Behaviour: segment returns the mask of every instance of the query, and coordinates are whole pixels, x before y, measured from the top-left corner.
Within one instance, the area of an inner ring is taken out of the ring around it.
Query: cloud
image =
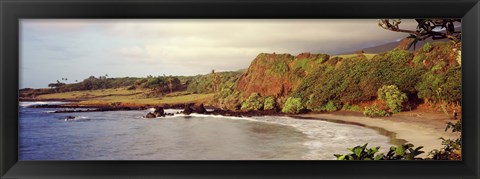
[[[376,19],[308,19],[304,20],[292,19],[281,19],[277,20],[269,19],[257,20],[243,19],[156,19],[140,20],[136,19],[122,20],[85,20],[26,19],[21,20],[22,60],[25,64],[38,63],[41,58],[43,64],[60,63],[58,59],[73,59],[63,63],[74,64],[77,76],[68,78],[81,79],[96,70],[102,73],[117,74],[127,76],[137,76],[145,74],[192,75],[203,73],[207,73],[212,69],[219,71],[235,70],[246,68],[257,54],[264,52],[271,53],[290,53],[294,55],[304,52],[335,54],[344,51],[353,51],[366,46],[371,46],[393,41],[406,36],[405,34],[388,31],[378,27]],[[64,68],[59,68],[54,72],[49,73],[69,74],[72,69]],[[412,20],[406,20],[401,24],[409,28],[414,28],[416,23]],[[31,81],[42,80],[25,70],[26,75]],[[50,70],[46,67],[36,69],[35,74],[42,74],[41,70]]]

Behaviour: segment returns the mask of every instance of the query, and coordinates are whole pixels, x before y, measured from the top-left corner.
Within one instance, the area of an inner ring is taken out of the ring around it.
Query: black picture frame
[[[0,177],[5,178],[109,178],[127,177],[150,178],[190,178],[194,177],[213,178],[387,178],[480,178],[479,165],[480,150],[479,133],[480,125],[478,121],[480,116],[479,61],[479,30],[480,5],[477,0],[352,0],[296,1],[264,0],[254,1],[248,0],[154,1],[145,0],[141,1],[128,0],[124,1],[95,0],[40,0],[36,1],[26,0],[0,0],[1,27],[0,40],[1,44],[0,77]],[[462,53],[463,139],[463,161],[457,161],[253,161],[18,161],[18,102],[19,70],[19,18],[93,18],[221,18],[225,19],[234,18],[308,18],[430,18],[428,17],[462,18]]]

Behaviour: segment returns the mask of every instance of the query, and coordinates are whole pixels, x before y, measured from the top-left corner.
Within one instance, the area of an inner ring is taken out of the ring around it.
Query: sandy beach
[[[425,157],[432,149],[439,149],[442,147],[440,137],[453,139],[458,138],[460,134],[444,130],[447,122],[454,122],[456,121],[441,113],[417,112],[413,111],[396,114],[390,117],[372,118],[363,116],[363,114],[359,112],[347,112],[344,111],[338,112],[319,114],[313,113],[298,115],[301,117],[330,120],[342,122],[355,123],[366,126],[373,127],[378,127],[396,133],[396,137],[399,139],[403,139],[417,146],[424,146],[423,151],[426,152],[420,156]],[[356,146],[353,143],[351,147]]]

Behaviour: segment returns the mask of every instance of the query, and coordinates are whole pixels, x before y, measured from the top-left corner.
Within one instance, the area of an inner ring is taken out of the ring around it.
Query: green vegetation
[[[344,104],[342,108],[341,109],[341,110],[348,111],[361,111],[361,110],[360,106],[356,105],[351,105],[348,103],[346,104]]]
[[[305,59],[307,58],[303,59],[299,59],[295,60],[294,67],[295,68],[301,68],[303,70],[308,70],[310,67],[309,63],[309,59]]]
[[[420,54],[414,57],[414,59],[412,61],[414,64],[419,65],[426,59],[426,54],[425,56],[422,52],[422,54]]]
[[[427,52],[426,53],[430,52],[433,47],[432,46],[429,42],[426,42],[422,48],[423,52]]]
[[[285,103],[282,109],[282,112],[285,113],[292,113],[294,114],[299,113],[304,110],[304,108],[301,102],[301,98],[299,98],[289,97]]]
[[[397,113],[401,111],[402,109],[402,103],[409,99],[407,98],[406,93],[401,92],[395,85],[387,85],[389,86],[384,86],[379,89],[378,92],[378,98],[381,100],[385,101],[387,105],[392,113]]]
[[[270,97],[266,97],[264,101],[264,105],[263,106],[264,110],[269,110],[276,109],[276,101],[274,97],[272,96],[268,96]]]
[[[428,102],[439,103],[461,103],[461,66],[453,67],[446,70],[441,70],[438,64],[429,71],[423,74],[421,77],[422,80],[415,86],[418,91],[418,97],[423,98]]]
[[[219,92],[225,84],[225,83],[230,82],[236,82],[241,75],[243,73],[239,72],[215,72],[214,70],[209,74],[203,75],[199,75],[195,76],[190,79],[187,80],[188,86],[186,90],[190,92],[199,94],[204,93],[212,93]]]
[[[299,86],[291,96],[295,96],[299,97],[304,96],[307,98],[302,98],[302,103],[310,110],[319,111],[321,106],[325,105],[330,101],[336,101],[340,104],[354,104],[363,101],[373,100],[377,95],[376,92],[381,86],[393,84],[400,87],[402,91],[410,93],[415,93],[416,78],[417,80],[422,72],[421,68],[416,68],[408,65],[408,62],[413,59],[413,55],[407,51],[394,50],[384,54],[376,55],[373,59],[369,60],[364,57],[347,58],[333,66],[327,63],[321,65],[309,75],[302,80]]]
[[[375,104],[369,107],[365,107],[364,114],[365,116],[372,117],[382,117],[389,116],[389,113],[386,111],[380,108],[376,105]]]
[[[279,75],[287,73],[289,70],[288,64],[286,63],[284,62],[286,61],[282,61],[277,63],[276,62],[273,66],[273,69],[272,70],[275,74]]]
[[[241,110],[246,111],[258,110],[262,109],[264,101],[264,99],[257,93],[253,93],[242,103],[241,108]]]
[[[223,84],[222,85],[219,93],[216,93],[213,99],[213,104],[221,109],[228,110],[237,110],[241,104],[240,101],[240,94],[241,93],[236,90],[236,83],[235,83],[231,81],[228,81]]]
[[[353,153],[343,155],[339,154],[334,154],[335,157],[337,157],[337,160],[423,160],[417,156],[426,152],[422,151],[421,152],[422,146],[414,148],[414,144],[407,144],[396,146],[392,146],[389,150],[386,155],[382,153],[377,154],[380,148],[381,147],[376,147],[367,149],[367,143],[362,146],[357,146],[348,149]]]

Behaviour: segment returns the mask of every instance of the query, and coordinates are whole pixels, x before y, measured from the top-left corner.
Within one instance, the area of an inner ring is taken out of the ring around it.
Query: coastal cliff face
[[[241,76],[237,85],[237,90],[243,92],[244,97],[248,96],[252,93],[257,93],[262,96],[272,96],[276,98],[288,96],[293,91],[294,91],[299,84],[302,78],[303,78],[313,71],[317,65],[325,62],[329,59],[329,55],[323,54],[302,53],[296,56],[293,56],[289,54],[277,54],[261,53],[253,60],[246,73]]]

